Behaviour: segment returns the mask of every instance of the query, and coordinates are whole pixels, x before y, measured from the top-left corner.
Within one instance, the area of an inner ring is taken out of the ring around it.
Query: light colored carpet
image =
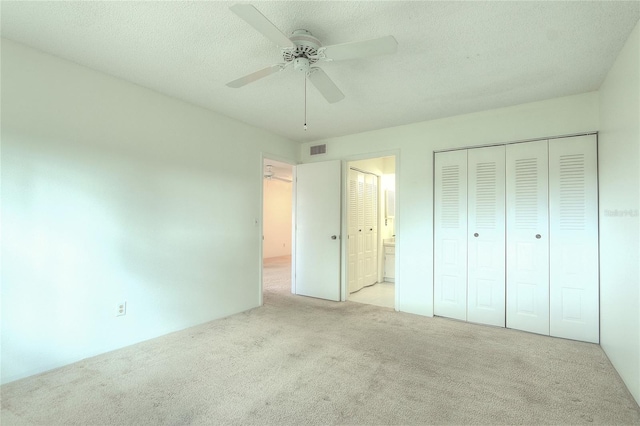
[[[2,425],[26,424],[129,425],[160,424],[564,424],[640,424],[640,411],[598,345],[545,337],[516,331],[394,312],[390,309],[350,302],[338,303],[290,295],[288,259],[278,259],[265,265],[265,306],[79,362],[50,372],[2,386]]]

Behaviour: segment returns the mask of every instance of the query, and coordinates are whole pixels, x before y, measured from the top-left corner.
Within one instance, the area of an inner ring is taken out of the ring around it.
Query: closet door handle
[[[478,233],[474,233],[473,236],[475,237],[479,237],[479,234]]]
[[[536,234],[535,237],[537,239],[541,239],[541,235],[540,234]]]

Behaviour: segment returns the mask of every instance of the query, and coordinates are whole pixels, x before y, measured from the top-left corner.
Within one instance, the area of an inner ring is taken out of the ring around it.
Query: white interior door
[[[466,321],[467,299],[467,150],[438,153],[435,156],[435,170],[434,265],[434,312],[437,315]]]
[[[549,249],[548,196],[548,140],[507,145],[506,149],[507,239],[507,288],[506,321],[507,327],[541,334],[549,335]]]
[[[468,284],[467,321],[505,327],[505,146],[490,147],[473,149],[468,150]]]
[[[597,148],[595,135],[582,136],[549,140],[549,195],[550,231],[550,334],[554,336],[599,343],[598,223],[597,176]]]
[[[295,294],[337,301],[340,301],[340,274],[341,186],[341,161],[324,162],[296,165],[296,213]]]

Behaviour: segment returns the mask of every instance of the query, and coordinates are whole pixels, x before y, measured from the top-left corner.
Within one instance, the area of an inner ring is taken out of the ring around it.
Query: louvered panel
[[[515,220],[513,224],[516,229],[527,229],[536,230],[538,226],[538,216],[539,212],[538,199],[538,162],[536,158],[527,158],[525,159],[519,159],[515,161],[515,204],[514,208],[515,214]]]
[[[364,216],[365,218],[364,209],[364,201],[365,181],[364,174],[360,172],[357,172],[357,183],[358,205],[358,221],[357,219],[358,226],[361,230],[364,226]]]
[[[358,270],[358,259],[359,255],[358,250],[358,208],[359,204],[358,195],[358,172],[352,169],[349,170],[348,193],[348,254],[348,291],[351,293],[360,289],[358,286],[358,275],[361,271]]]
[[[365,227],[369,227],[373,226],[373,185],[368,181],[371,177],[367,176],[367,182],[365,182],[364,201],[364,221]]]
[[[435,242],[434,253],[434,314],[466,321],[467,291],[467,184],[467,151],[452,151],[435,154],[435,171],[434,194],[435,198],[434,233]]]
[[[476,175],[476,229],[494,229],[496,225],[496,162],[486,162],[477,164]]]
[[[378,253],[378,221],[379,215],[378,190],[379,192],[378,183],[378,176],[372,176],[372,209],[373,209],[371,230],[372,234],[371,238],[373,242],[372,253],[372,268],[370,272],[371,278],[369,283],[374,283],[378,281],[379,260]]]
[[[443,228],[456,229],[460,228],[460,196],[460,167],[456,164],[442,167],[442,176],[440,185],[441,189],[441,218],[440,223]]]
[[[356,179],[349,179],[349,204],[348,208],[349,214],[348,220],[351,227],[351,224],[357,225],[358,202],[357,197],[357,193],[358,187]]]
[[[372,201],[376,214],[374,220],[374,224],[377,224],[377,216],[379,204],[378,201],[378,189],[377,178],[374,180]]]
[[[571,155],[561,155],[559,158],[559,175],[560,179],[559,200],[559,225],[561,230],[584,230],[585,226],[585,163],[584,154],[575,154]]]

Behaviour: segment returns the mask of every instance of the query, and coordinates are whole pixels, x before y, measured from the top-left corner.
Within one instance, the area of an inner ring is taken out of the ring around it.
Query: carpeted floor
[[[368,424],[640,424],[640,410],[598,345],[534,335],[517,331],[399,313],[390,309],[350,302],[338,303],[290,295],[288,258],[281,258],[265,263],[264,306],[242,313],[79,362],[62,368],[2,386],[2,425],[30,424],[125,425],[164,424]]]

